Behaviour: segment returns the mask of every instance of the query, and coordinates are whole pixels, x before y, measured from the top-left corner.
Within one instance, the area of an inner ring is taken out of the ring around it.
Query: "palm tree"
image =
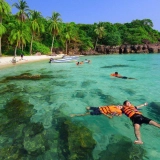
[[[0,0],[0,56],[2,56],[1,45],[1,43],[2,35],[6,32],[6,28],[3,26],[2,21],[3,17],[9,14],[11,10],[11,9],[8,3],[4,0]]]
[[[16,8],[20,11],[16,14],[18,18],[21,22],[22,23],[27,19],[29,10],[29,6],[28,6],[26,1],[22,0],[18,0],[19,3],[15,3],[11,6],[17,7]],[[22,52],[23,50],[23,43],[21,43],[22,47]]]
[[[33,10],[34,11],[30,11],[30,21],[31,35],[32,33],[31,39],[30,50],[30,54],[32,54],[32,45],[34,38],[37,32],[38,35],[40,32],[40,31],[44,32],[44,26],[41,21],[42,16],[40,12]]]
[[[15,23],[10,23],[9,25],[11,29],[11,33],[9,37],[9,40],[11,44],[15,45],[14,57],[15,55],[16,57],[16,53],[18,47],[19,49],[22,44],[25,45],[27,44],[25,43],[30,41],[30,30],[28,26],[24,24],[22,24],[18,21],[13,22]]]
[[[62,19],[59,17],[62,15],[58,14],[60,13],[54,12],[52,13],[52,17],[49,17],[49,31],[50,31],[52,35],[52,39],[51,52],[52,53],[53,46],[55,37],[59,34],[60,26],[60,22],[62,22]]]
[[[61,39],[62,43],[65,44],[65,52],[66,54],[68,53],[69,43],[70,45],[72,41],[73,47],[71,48],[73,48],[75,43],[76,43],[80,44],[80,40],[79,38],[78,31],[74,22],[70,22],[72,23],[63,24],[62,28]]]
[[[105,34],[105,30],[101,22],[97,25],[96,24],[96,29],[93,31],[96,33],[97,37],[95,44],[95,46],[94,50],[96,50],[96,48],[98,40],[99,39],[103,38]]]
[[[21,22],[24,22],[25,20],[28,16],[29,7],[26,2],[27,1],[21,0],[19,0],[19,3],[14,3],[12,6],[16,7],[19,11],[17,14],[18,18]]]

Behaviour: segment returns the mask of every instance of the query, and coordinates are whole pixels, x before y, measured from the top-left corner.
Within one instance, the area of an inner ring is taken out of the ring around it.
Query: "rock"
[[[38,155],[44,153],[46,149],[45,148],[45,139],[43,134],[37,134],[36,136],[32,137],[27,137],[25,138],[23,143],[24,147],[24,148],[27,152],[29,154],[34,155]]]
[[[41,56],[41,52],[38,52],[34,55],[37,56]]]
[[[120,53],[118,54],[127,53],[159,53],[160,51],[160,44],[158,43],[154,44],[147,44],[131,45],[127,44],[119,46],[112,46],[98,45],[96,46],[96,50],[97,54],[101,53],[102,54],[107,54]]]
[[[146,158],[146,151],[139,145],[134,145],[132,141],[128,138],[124,136],[118,135],[112,135],[109,140],[110,143],[109,144],[106,148],[106,150],[101,152],[99,160],[106,160],[109,156],[109,160],[135,160],[133,159],[142,160],[145,156]]]
[[[95,146],[95,141],[92,137],[92,135],[91,131],[84,126],[73,122],[68,119],[64,119],[64,118],[58,120],[58,124],[57,128],[59,131],[60,140],[59,145],[60,143],[61,154],[66,157],[66,159],[74,160],[75,159],[93,159],[92,154],[92,152]]]

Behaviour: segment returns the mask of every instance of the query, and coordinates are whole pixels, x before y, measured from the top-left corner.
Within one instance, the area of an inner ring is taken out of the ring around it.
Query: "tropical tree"
[[[62,44],[66,45],[65,46],[65,52],[67,55],[69,46],[70,45],[72,44],[72,48],[74,48],[75,43],[80,43],[80,41],[78,33],[78,26],[77,28],[74,22],[70,22],[72,23],[67,23],[62,25],[61,37]]]
[[[40,33],[41,32],[39,31],[44,32],[44,25],[43,25],[41,20],[42,18],[42,16],[40,12],[33,10],[34,11],[30,11],[30,19],[29,23],[30,21],[31,35],[32,33],[31,37],[30,50],[30,54],[32,54],[32,45],[35,35]]]
[[[15,46],[14,56],[16,56],[17,48],[20,48],[21,44],[26,45],[26,43],[30,41],[30,30],[28,26],[29,25],[22,24],[18,21],[13,22],[15,23],[10,23],[9,25],[11,29],[11,33],[9,37],[9,40],[11,44]]]
[[[17,17],[21,22],[22,23],[26,20],[28,16],[28,12],[30,11],[29,8],[29,6],[28,6],[26,1],[22,0],[18,0],[19,3],[14,3],[12,6],[17,8],[19,10],[17,14],[16,15]],[[22,47],[22,52],[23,50],[23,43],[21,43]]]
[[[59,34],[60,26],[61,21],[62,23],[62,19],[59,17],[62,15],[58,14],[60,13],[54,12],[52,13],[52,17],[48,17],[49,19],[49,30],[52,35],[52,40],[51,49],[51,53],[52,53],[54,41],[55,37]]]
[[[97,26],[96,24],[96,29],[93,31],[95,32],[97,36],[95,44],[95,46],[94,50],[96,50],[96,48],[98,40],[99,39],[103,38],[105,34],[105,30],[103,26],[103,23],[100,22]]]
[[[6,32],[6,28],[3,26],[2,21],[3,17],[9,14],[11,10],[10,5],[4,0],[0,0],[0,56],[2,56],[1,43],[2,35]]]
[[[80,51],[86,51],[92,48],[93,48],[93,44],[91,38],[87,36],[86,32],[82,31],[84,30],[79,30],[79,35],[81,43],[80,43],[79,47]]]
[[[14,3],[12,6],[17,8],[19,10],[17,14],[16,14],[18,18],[21,22],[24,22],[28,16],[29,8],[29,6],[28,6],[26,1],[22,0],[17,1],[20,3]]]

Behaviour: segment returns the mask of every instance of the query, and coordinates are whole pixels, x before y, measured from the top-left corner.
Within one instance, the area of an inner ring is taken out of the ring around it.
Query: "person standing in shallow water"
[[[140,128],[143,123],[145,124],[149,124],[157,127],[160,128],[160,124],[159,124],[156,122],[148,118],[143,116],[141,112],[140,113],[138,109],[149,104],[145,103],[141,105],[137,106],[134,106],[127,100],[123,102],[122,113],[124,113],[126,116],[130,118],[133,124],[134,130],[135,135],[137,139],[134,143],[137,144],[143,144],[143,142],[141,138]]]
[[[21,60],[23,60],[23,54],[21,52]]]

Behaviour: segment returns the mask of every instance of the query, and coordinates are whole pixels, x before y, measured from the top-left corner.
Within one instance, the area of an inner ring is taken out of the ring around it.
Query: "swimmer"
[[[109,76],[113,76],[118,78],[127,79],[135,79],[137,78],[132,78],[124,76],[122,76],[119,74],[117,73],[119,72],[114,72],[116,73],[113,73]]]
[[[79,116],[94,115],[100,115],[102,114],[108,117],[108,118],[112,118],[114,116],[118,116],[122,115],[122,110],[121,112],[122,106],[118,105],[117,106],[113,105],[109,105],[111,106],[105,106],[95,107],[89,106],[91,107],[86,107],[87,111],[86,113],[82,114],[73,114],[69,115],[72,117]]]
[[[122,111],[127,117],[129,117],[133,124],[134,130],[135,135],[136,139],[134,142],[136,144],[143,144],[143,142],[141,138],[140,129],[141,125],[144,124],[149,124],[157,127],[160,128],[160,124],[159,124],[151,119],[148,118],[143,116],[141,112],[138,109],[144,106],[147,106],[148,104],[149,103],[145,103],[141,105],[137,106],[132,105],[128,100],[127,100],[123,102],[123,106]]]

